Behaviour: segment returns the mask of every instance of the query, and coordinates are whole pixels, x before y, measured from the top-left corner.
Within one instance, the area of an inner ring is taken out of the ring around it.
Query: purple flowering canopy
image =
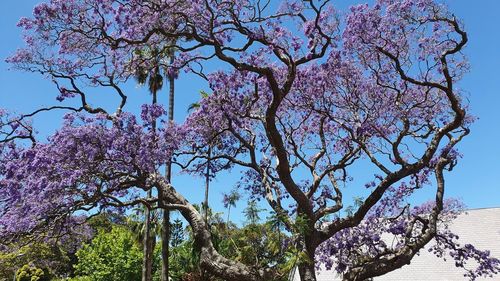
[[[337,270],[347,280],[363,280],[382,275],[406,265],[426,245],[439,257],[450,256],[471,280],[500,272],[500,261],[469,245],[460,245],[446,226],[462,209],[460,202],[445,198],[445,173],[452,170],[461,156],[455,147],[467,135],[474,118],[467,113],[467,104],[457,84],[469,67],[462,51],[469,39],[459,20],[435,0],[378,0],[371,6],[366,4],[354,6],[348,11],[337,11],[333,2],[317,0],[283,0],[278,2],[258,0],[51,0],[35,7],[33,17],[20,19],[27,45],[7,60],[17,69],[43,74],[54,82],[60,93],[57,100],[78,99],[80,107],[56,105],[20,117],[0,109],[0,239],[6,241],[22,235],[34,235],[79,225],[75,215],[122,211],[139,203],[151,208],[178,210],[191,225],[201,265],[206,270],[226,280],[272,280],[277,271],[274,265],[264,268],[253,268],[223,257],[213,246],[210,232],[199,212],[181,193],[183,187],[170,184],[160,168],[170,161],[192,175],[202,173],[209,159],[214,177],[219,172],[237,167],[245,172],[237,186],[254,199],[266,201],[291,234],[290,244],[302,253],[298,268],[302,281],[316,280],[315,271],[318,267]],[[162,66],[170,76],[183,69],[206,79],[211,91],[182,124],[156,122],[165,114],[162,106],[143,106],[140,118],[123,111],[128,96],[121,86],[134,76],[138,69],[150,69]],[[62,127],[45,142],[38,142],[28,119],[48,110],[67,110]],[[120,100],[115,113],[90,105],[86,97],[87,87],[113,90]],[[435,195],[421,206],[408,205],[412,195],[422,188]],[[346,189],[366,194],[345,214],[349,200],[342,197]],[[361,163],[372,180],[358,187],[355,177]],[[204,73],[204,67],[215,60],[227,66],[211,73]],[[175,50],[175,61],[167,62],[157,56]],[[158,198],[146,198],[144,190],[158,190]]]

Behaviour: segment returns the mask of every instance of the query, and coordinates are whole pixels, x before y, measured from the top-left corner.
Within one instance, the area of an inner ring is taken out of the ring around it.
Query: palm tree
[[[151,72],[144,71],[140,71],[137,76],[139,81],[145,83],[148,79],[150,92],[154,94],[154,103],[156,103],[156,93],[163,87],[163,76],[167,77],[169,84],[168,118],[171,123],[174,119],[175,84],[176,75],[175,71],[172,67],[175,56],[175,50],[172,48],[168,48],[162,52],[158,52],[157,50],[151,50],[151,56],[155,62]],[[161,281],[168,281],[169,271],[169,255],[170,215],[170,210],[164,210],[162,214],[161,252],[162,260]],[[166,178],[170,183],[172,176],[172,168],[170,159],[168,159],[165,171]],[[169,66],[162,69],[161,68],[163,58],[167,58],[169,63],[163,63],[163,65],[167,65]],[[159,192],[160,201],[162,196],[161,192]],[[169,45],[175,45],[171,41]],[[138,55],[142,55],[140,51]],[[161,70],[163,70],[163,74],[162,76]]]
[[[210,174],[211,160],[212,148],[212,144],[211,141],[208,145],[207,154],[207,160],[205,176],[205,192],[204,201],[202,205],[203,207],[204,218],[208,228],[210,229],[208,216],[209,212],[209,196]],[[188,112],[200,107],[200,103],[192,103],[188,108]],[[204,91],[201,91],[200,93],[201,95],[201,99],[206,98],[210,95]]]
[[[160,55],[157,50],[152,49],[150,52],[155,63],[151,70],[140,67],[136,70],[136,79],[140,85],[147,83],[149,91],[152,95],[152,105],[157,104],[157,94],[163,86],[163,76],[161,75],[159,59]],[[152,281],[152,258],[154,247],[156,243],[154,235],[151,235],[151,213],[148,207],[145,211],[145,213],[143,248],[144,257],[143,255],[142,281]],[[152,191],[150,188],[147,192],[148,199],[152,197]],[[156,131],[156,122],[154,119],[152,125],[152,130]],[[142,56],[143,54],[140,50],[137,55]]]
[[[236,207],[236,203],[240,200],[241,196],[237,190],[233,189],[227,194],[223,194],[223,201],[224,207],[228,209],[227,220],[227,225],[229,228],[230,217],[230,213],[231,207]]]
[[[133,215],[127,218],[126,225],[131,231],[134,235],[135,240],[139,243],[147,243],[147,251],[144,252],[143,257],[142,280],[146,278],[152,278],[153,273],[152,271],[153,263],[153,259],[154,249],[156,245],[156,238],[160,233],[161,229],[161,225],[159,221],[159,216],[158,212],[151,212],[146,208],[137,208],[136,212],[138,216]],[[146,216],[146,214],[149,214],[149,220],[145,218],[141,220],[141,216]],[[148,237],[148,239],[144,238]]]
[[[168,281],[169,277],[169,252],[170,244],[169,246],[170,237],[170,210],[163,210],[163,217],[162,221],[163,225],[162,240],[162,260],[161,281]],[[169,92],[168,115],[168,119],[171,123],[174,119],[174,111],[175,89],[175,70],[171,68],[171,69],[165,71],[167,77],[169,82]],[[166,180],[171,183],[172,171],[171,159],[168,159],[166,167]],[[172,66],[174,62],[175,54],[175,50],[171,49],[168,49],[168,53],[166,55],[169,59],[169,65]]]

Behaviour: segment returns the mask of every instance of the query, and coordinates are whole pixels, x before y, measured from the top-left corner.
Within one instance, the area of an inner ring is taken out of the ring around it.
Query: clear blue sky
[[[464,21],[470,40],[466,50],[471,64],[471,71],[464,79],[460,86],[469,93],[472,113],[480,119],[472,126],[472,132],[459,147],[465,156],[451,174],[447,175],[447,197],[457,197],[462,199],[469,208],[492,207],[500,207],[500,70],[500,23],[498,14],[500,10],[500,0],[447,0],[451,11]],[[56,92],[52,83],[36,74],[24,73],[10,70],[4,59],[22,45],[20,30],[15,26],[21,16],[30,16],[34,5],[41,0],[22,0],[20,1],[2,1],[0,12],[0,34],[2,38],[0,48],[0,107],[23,112],[29,112],[41,105],[51,105],[55,103]],[[183,121],[188,105],[197,100],[203,84],[196,83],[196,78],[181,75],[177,83],[176,102],[176,120]],[[220,202],[221,192],[231,189],[236,179],[234,173],[223,175],[212,183],[211,204],[215,210],[224,211]],[[185,177],[177,177],[176,186],[193,202],[201,202],[203,194],[201,179],[194,181]],[[35,120],[35,125],[42,135],[47,135],[58,127],[60,114],[46,114]],[[145,103],[149,98],[144,89],[129,85],[125,90],[131,97],[131,104]],[[99,93],[94,96],[94,101],[111,105],[113,100],[106,93]],[[364,1],[344,0],[333,0],[343,7]],[[234,214],[234,220],[239,223],[242,219],[240,215]],[[240,211],[246,203],[240,202]],[[162,101],[166,103],[166,94]]]

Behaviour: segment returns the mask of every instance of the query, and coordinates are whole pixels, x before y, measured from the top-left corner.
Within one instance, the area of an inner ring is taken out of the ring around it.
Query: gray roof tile
[[[487,208],[470,210],[456,218],[450,227],[452,231],[460,237],[459,240],[462,245],[467,244],[471,244],[482,250],[490,250],[493,257],[500,258],[500,208]],[[451,259],[446,261],[433,255],[426,250],[422,250],[420,254],[413,259],[410,265],[407,265],[397,270],[375,279],[375,281],[451,281],[468,280],[463,276],[464,270],[456,267]],[[340,276],[332,271],[320,270],[317,275],[318,281],[328,281],[341,280]],[[493,278],[483,278],[477,280],[483,280],[500,281],[500,275]],[[292,280],[295,281],[301,281],[297,273]]]

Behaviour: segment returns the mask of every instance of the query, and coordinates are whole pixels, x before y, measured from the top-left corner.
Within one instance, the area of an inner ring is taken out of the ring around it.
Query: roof
[[[450,226],[450,229],[459,236],[459,242],[461,245],[470,244],[481,250],[489,250],[493,257],[500,258],[500,208],[485,208],[469,210],[457,217]],[[374,278],[375,281],[403,281],[407,280],[444,281],[448,281],[468,280],[463,276],[464,270],[456,267],[454,261],[450,260],[446,261],[423,249],[420,254],[414,257],[410,264],[380,277]],[[333,271],[319,270],[317,276],[317,281],[328,281],[341,280],[341,277]],[[500,275],[493,278],[478,278],[478,280],[491,280],[500,281]],[[300,281],[298,274],[295,274],[293,281]]]

